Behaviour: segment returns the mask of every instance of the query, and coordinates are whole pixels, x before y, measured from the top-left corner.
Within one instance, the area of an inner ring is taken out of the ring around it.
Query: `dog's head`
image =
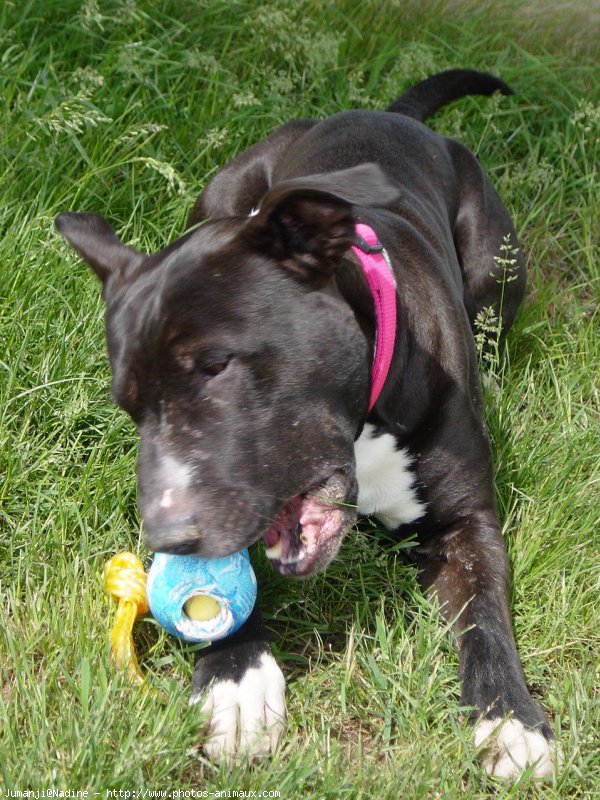
[[[64,213],[55,220],[58,229],[101,278],[106,306],[106,333],[113,378],[113,397],[134,419],[141,437],[138,474],[140,503],[147,542],[152,549],[214,557],[231,554],[263,537],[275,566],[284,574],[307,575],[325,567],[337,553],[342,537],[355,518],[356,487],[353,442],[366,410],[369,391],[369,347],[351,308],[333,287],[335,270],[352,243],[355,221],[353,205],[386,205],[398,194],[375,165],[364,165],[350,170],[292,180],[276,185],[263,198],[256,216],[209,221],[156,254],[148,256],[124,245],[104,219],[94,214]]]

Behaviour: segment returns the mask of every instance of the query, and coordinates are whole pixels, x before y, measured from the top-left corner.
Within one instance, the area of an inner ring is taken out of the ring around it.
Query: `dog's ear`
[[[292,179],[275,185],[262,199],[258,213],[250,218],[244,232],[261,250],[271,256],[301,280],[318,282],[330,277],[343,255],[352,245],[356,220],[354,206],[387,206],[397,199],[399,191],[376,164],[363,164],[350,169]]]
[[[87,262],[104,283],[112,276],[118,274],[123,275],[128,270],[138,265],[144,260],[145,256],[134,249],[123,244],[107,221],[99,215],[90,213],[78,213],[66,212],[59,215],[55,220],[56,229]]]

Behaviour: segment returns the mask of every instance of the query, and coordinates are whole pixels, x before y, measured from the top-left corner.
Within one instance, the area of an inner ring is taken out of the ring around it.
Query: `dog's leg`
[[[460,190],[456,193],[460,203],[455,220],[454,239],[464,284],[464,302],[472,328],[477,332],[476,318],[479,313],[491,308],[499,322],[499,329],[504,335],[513,323],[525,292],[526,266],[518,242],[512,219],[488,178],[482,170],[475,156],[457,141],[450,144]]]
[[[207,740],[203,744],[208,756],[215,761],[232,759],[237,753],[248,759],[263,756],[274,751],[285,726],[285,679],[271,652],[259,610],[256,606],[247,622],[234,634],[199,652],[192,684],[191,704],[201,704],[201,710],[209,715]]]
[[[555,759],[552,732],[543,712],[529,694],[513,637],[508,600],[509,567],[502,535],[494,513],[490,512],[461,521],[433,539],[418,546],[414,551],[423,587],[428,591],[436,594],[447,619],[453,622],[459,653],[462,703],[474,708],[472,720],[475,724],[475,743],[485,747],[484,766],[490,774],[503,778],[517,778],[527,766],[535,765],[532,772],[538,777],[551,776]]]
[[[249,214],[258,206],[261,199],[270,186],[272,173],[275,164],[295,140],[301,136],[315,124],[316,120],[305,119],[290,121],[266,138],[243,151],[225,166],[211,179],[198,198],[186,221],[188,227],[210,218],[215,219],[231,216],[244,216]]]

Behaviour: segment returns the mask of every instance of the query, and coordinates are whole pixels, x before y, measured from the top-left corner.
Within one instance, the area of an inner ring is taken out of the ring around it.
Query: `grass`
[[[278,791],[282,798],[593,798],[600,784],[598,670],[599,421],[598,244],[600,107],[598,93],[598,24],[588,3],[394,2],[231,2],[8,0],[0,8],[0,228],[0,593],[0,785],[5,789],[115,790]],[[340,557],[326,574],[301,585],[275,576],[257,552],[261,600],[288,683],[289,727],[285,743],[272,762],[230,769],[212,766],[201,755],[197,711],[186,705],[194,651],[163,635],[150,619],[138,623],[136,636],[143,667],[170,692],[166,706],[138,693],[113,672],[107,660],[107,629],[112,610],[100,584],[104,561],[121,548],[142,548],[135,499],[136,436],[129,420],[111,404],[99,291],[95,280],[53,231],[52,218],[63,209],[94,210],[110,218],[128,243],[154,250],[180,233],[192,200],[211,175],[232,156],[292,116],[325,116],[347,107],[383,107],[414,80],[455,65],[496,71],[518,91],[514,98],[466,99],[436,117],[434,127],[465,142],[478,154],[514,215],[531,272],[527,303],[505,347],[492,364],[501,392],[486,403],[494,445],[499,503],[515,578],[512,600],[516,633],[529,685],[551,717],[565,754],[565,768],[554,785],[496,786],[479,769],[459,700],[456,655],[436,611],[420,596],[413,571],[369,524],[349,536]]]

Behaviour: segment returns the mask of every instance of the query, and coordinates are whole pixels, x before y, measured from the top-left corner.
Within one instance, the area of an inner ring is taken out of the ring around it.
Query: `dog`
[[[460,143],[435,133],[422,122],[444,105],[468,94],[512,93],[508,85],[493,76],[469,70],[448,70],[418,83],[384,111],[349,110],[323,120],[294,119],[235,158],[213,177],[196,201],[183,236],[152,256],[126,246],[102,217],[88,213],[60,213],[55,226],[101,278],[106,306],[106,331],[114,400],[133,418],[140,435],[139,499],[147,544],[152,550],[221,557],[264,540],[272,566],[283,575],[304,578],[328,567],[358,513],[374,516],[398,536],[417,535],[411,552],[423,589],[435,595],[455,631],[460,661],[461,703],[471,708],[475,739],[488,774],[514,779],[530,766],[533,776],[550,776],[557,758],[550,724],[528,691],[513,636],[508,601],[509,568],[495,503],[490,445],[482,412],[482,398],[473,330],[478,314],[492,309],[503,334],[511,327],[524,295],[526,271],[511,218],[474,155]],[[285,725],[284,678],[272,655],[257,607],[238,633],[199,652],[191,696],[211,718],[205,750],[215,760],[232,758],[238,752],[254,757],[274,751]],[[515,254],[510,280],[500,268],[503,245]]]

